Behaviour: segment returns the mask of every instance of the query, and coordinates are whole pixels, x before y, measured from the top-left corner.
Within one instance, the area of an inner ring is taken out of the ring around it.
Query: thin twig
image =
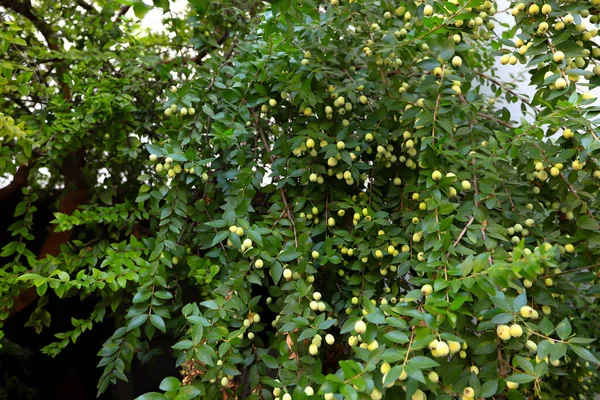
[[[295,224],[289,204],[287,198],[284,188],[280,188],[280,192],[286,209],[288,218],[292,226],[294,237],[295,246],[298,247],[298,242],[296,229]],[[261,137],[263,144],[271,162],[271,166],[275,164],[275,157],[271,154],[269,145],[264,132],[260,124],[259,115],[256,113],[255,118],[257,129]]]
[[[500,87],[507,92],[520,99],[524,103],[528,105],[535,110],[539,112],[539,109],[535,106],[533,106],[527,97],[509,88],[502,82],[490,76],[480,72],[477,70],[472,71],[479,76],[485,79],[490,81],[496,85]]]
[[[432,145],[436,144],[435,143],[435,127],[437,119],[437,116],[439,105],[440,100],[442,93],[443,84],[445,68],[445,64],[443,64],[442,67],[442,73],[439,86],[440,86],[440,90],[437,96],[434,110],[432,126]]]

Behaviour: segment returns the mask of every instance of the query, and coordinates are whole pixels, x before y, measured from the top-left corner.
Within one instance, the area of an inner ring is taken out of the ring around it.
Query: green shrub
[[[3,247],[2,298],[5,318],[19,289],[34,285],[39,296],[95,296],[98,305],[87,320],[73,320],[73,328],[43,350],[52,356],[111,314],[119,326],[107,342],[98,346],[103,373],[98,391],[125,377],[134,355],[148,355],[155,335],[169,335],[180,377],[166,377],[158,390],[139,399],[244,398],[289,400],[316,396],[327,399],[435,398],[590,399],[599,391],[598,369],[600,232],[597,221],[600,177],[597,105],[588,90],[598,85],[600,49],[594,40],[599,4],[582,1],[512,4],[514,21],[500,36],[494,31],[496,4],[481,0],[437,2],[280,0],[267,3],[194,0],[184,15],[166,14],[166,33],[139,38],[133,21],[114,18],[112,6],[77,14],[88,25],[66,26],[83,35],[82,47],[54,50],[65,79],[50,87],[28,82],[37,72],[18,51],[9,50],[1,67],[7,86],[0,128],[6,134],[0,148],[0,161],[11,174],[19,163],[31,163],[30,179],[11,228],[14,239]],[[64,232],[85,226],[85,237],[73,237],[58,254],[40,260],[27,248],[36,198],[67,181],[68,173],[60,169],[82,149],[87,153],[81,176],[89,192],[85,205],[73,213],[57,213],[52,228]],[[23,29],[7,21],[2,46],[23,46],[34,61],[48,56],[47,44],[31,38],[40,23],[0,0],[15,19],[31,19]],[[521,63],[535,96],[520,94],[519,84],[497,78],[496,59],[503,65]],[[51,322],[40,305],[31,323],[39,329]],[[42,0],[48,17],[65,17]],[[18,104],[33,92],[29,113]],[[42,184],[41,167],[51,170],[49,184]],[[140,17],[149,7],[137,1],[133,7]],[[104,182],[97,178],[103,167],[109,172]],[[168,2],[155,0],[155,5],[168,9]]]

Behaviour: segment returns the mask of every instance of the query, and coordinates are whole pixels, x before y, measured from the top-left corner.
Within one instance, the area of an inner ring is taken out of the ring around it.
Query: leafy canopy
[[[118,323],[112,338],[98,346],[103,372],[98,391],[125,377],[134,356],[151,354],[153,336],[169,335],[181,377],[166,377],[158,389],[139,399],[244,398],[300,399],[315,395],[326,399],[437,398],[592,398],[598,390],[599,278],[600,253],[598,108],[589,90],[600,82],[600,48],[595,41],[599,1],[512,3],[513,22],[496,34],[496,3],[481,0],[425,1],[280,0],[269,2],[191,0],[184,14],[165,13],[165,33],[140,36],[135,19],[124,15],[131,5],[139,18],[152,7],[138,0],[122,5],[107,1],[36,2],[0,0],[5,18],[0,38],[2,78],[0,167],[16,178],[21,165],[27,176],[2,253],[0,318],[7,318],[19,291],[34,285],[41,300],[29,323],[40,330],[52,320],[44,305],[49,295],[93,297],[98,304],[87,320],[73,320],[74,327],[42,350],[53,356],[109,315]],[[58,203],[51,230],[78,233],[55,252],[33,254],[35,201],[57,194],[63,199],[75,192],[83,197],[71,210]],[[517,85],[497,78],[496,62],[523,65],[526,83],[537,89],[532,99],[520,93]],[[169,1],[155,0],[154,6],[169,10]],[[527,116],[510,115],[509,107]]]

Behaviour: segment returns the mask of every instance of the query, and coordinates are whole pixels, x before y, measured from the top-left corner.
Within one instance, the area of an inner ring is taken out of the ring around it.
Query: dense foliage
[[[598,371],[600,231],[597,219],[600,181],[598,111],[589,90],[600,83],[600,48],[595,40],[600,2],[575,0],[512,4],[513,23],[495,32],[496,4],[488,0],[413,1],[279,0],[268,3],[239,0],[191,0],[185,15],[165,13],[165,33],[140,35],[137,19],[125,15],[131,6],[139,18],[153,7],[141,2],[0,0],[1,23],[0,167],[11,184],[2,189],[2,198],[21,196],[14,209],[4,210],[11,222],[1,253],[0,319],[9,318],[19,294],[34,286],[40,300],[29,324],[41,331],[53,318],[44,308],[49,296],[94,298],[97,305],[87,320],[73,319],[73,327],[42,350],[54,356],[99,322],[112,316],[117,324],[112,338],[97,347],[103,372],[98,392],[126,376],[133,358],[152,357],[152,337],[168,334],[181,377],[166,377],[156,392],[145,394],[142,399],[240,398],[281,399],[437,398],[590,399],[600,390]],[[520,94],[515,84],[497,79],[494,62],[523,65],[526,83],[537,88],[533,99]],[[38,201],[53,198],[52,232],[33,228]],[[49,237],[36,255],[30,243],[40,237]],[[527,118],[511,115],[508,104],[518,104]],[[154,6],[169,10],[168,0],[155,0]]]

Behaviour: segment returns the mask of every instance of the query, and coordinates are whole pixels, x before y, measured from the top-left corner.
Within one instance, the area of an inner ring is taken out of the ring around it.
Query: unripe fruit
[[[552,7],[548,4],[544,4],[541,9],[542,14],[547,15],[551,13],[552,11]]]
[[[463,397],[465,397],[468,399],[473,399],[475,394],[475,393],[474,389],[470,387],[466,387],[463,391]]]
[[[441,172],[436,170],[432,174],[432,179],[436,181],[440,180],[442,176]]]
[[[176,93],[177,91],[177,87],[175,86],[170,86],[169,90],[170,90],[171,93]]]
[[[325,338],[326,343],[330,345],[333,345],[335,341],[335,339],[333,335],[329,334],[327,334]]]
[[[523,306],[520,310],[520,314],[525,318],[529,318],[533,315],[533,311],[534,311],[531,307],[527,306]]]
[[[430,5],[425,5],[424,9],[423,10],[424,15],[429,17],[430,16],[433,14],[433,7]]]
[[[573,253],[575,249],[573,245],[571,244],[566,244],[564,247],[566,252],[569,253]]]
[[[455,354],[460,351],[461,347],[461,346],[460,342],[454,341],[448,341],[449,350],[451,354]]]
[[[510,328],[506,325],[499,325],[497,328],[497,334],[500,338],[501,339],[505,341],[510,339],[511,337],[511,332]]]
[[[461,182],[461,186],[464,191],[470,190],[471,188],[471,184],[470,182],[465,180]]]
[[[433,289],[431,285],[427,284],[421,288],[421,293],[426,297],[430,295],[433,291]]]
[[[510,335],[513,337],[517,338],[522,336],[523,332],[523,330],[521,326],[517,324],[513,324],[510,328]]]
[[[529,14],[534,15],[538,14],[540,10],[539,6],[535,4],[531,4],[528,11],[529,11]]]
[[[367,348],[369,351],[373,351],[377,349],[379,346],[377,340],[375,340],[368,344]]]
[[[562,62],[564,59],[564,53],[561,51],[556,51],[553,55],[553,60],[558,63]]]
[[[461,60],[460,56],[454,56],[452,60],[452,65],[456,68],[458,68],[462,66],[462,58]]]
[[[283,276],[286,280],[290,280],[292,278],[292,274],[293,274],[291,270],[287,268],[283,270]]]
[[[292,396],[288,393],[286,393],[282,396],[282,400],[292,400]],[[332,0],[332,2],[334,1],[338,1],[336,0]]]
[[[549,315],[551,314],[551,308],[549,306],[545,305],[543,307],[542,305],[542,310],[544,314]]]
[[[427,400],[427,396],[422,390],[418,389],[417,389],[415,393],[412,395],[411,400]]]
[[[164,111],[164,115],[168,117],[169,116],[171,116],[173,111],[172,112],[171,108],[169,108]]]
[[[526,347],[530,349],[530,350],[534,352],[537,351],[537,344],[534,342],[530,340],[527,340],[526,345]]]
[[[226,387],[228,385],[229,381],[230,380],[226,377],[223,377],[220,382],[221,384],[221,386]]]
[[[366,332],[366,325],[364,321],[360,320],[355,323],[354,329],[358,334],[362,334]]]
[[[476,375],[480,374],[479,373],[479,368],[476,366],[471,366],[470,368],[470,372],[475,374]]]
[[[318,355],[319,351],[318,350],[318,346],[315,344],[311,344],[309,347],[309,353],[314,356]]]
[[[565,88],[566,86],[566,81],[563,77],[559,78],[554,82],[555,87],[559,90],[561,90]]]
[[[449,353],[449,346],[445,342],[441,341],[439,342],[438,342],[435,349],[438,357],[444,357],[448,355]]]
[[[428,375],[429,380],[433,383],[437,383],[439,380],[439,376],[435,371],[431,371]]]
[[[519,384],[515,382],[507,381],[506,384],[507,388],[510,389],[517,389],[519,386]]]
[[[370,395],[371,400],[381,400],[383,397],[382,393],[376,388],[374,388]]]
[[[589,100],[594,98],[595,97],[593,93],[588,91],[582,94],[582,100]]]

